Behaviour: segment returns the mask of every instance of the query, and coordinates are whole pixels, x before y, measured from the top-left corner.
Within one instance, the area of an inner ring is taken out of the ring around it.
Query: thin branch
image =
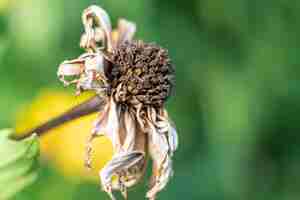
[[[60,115],[52,119],[29,131],[23,133],[19,133],[12,135],[13,139],[20,140],[26,138],[34,133],[40,136],[44,135],[46,132],[61,125],[65,123],[76,119],[96,112],[102,109],[100,108],[105,104],[105,100],[98,96],[96,96],[80,104]]]

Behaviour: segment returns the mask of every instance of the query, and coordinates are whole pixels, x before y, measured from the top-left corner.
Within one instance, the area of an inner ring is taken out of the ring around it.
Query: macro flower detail
[[[77,94],[90,90],[95,91],[98,97],[102,99],[104,103],[99,108],[99,115],[96,120],[90,136],[87,140],[86,159],[86,166],[91,168],[92,141],[99,136],[106,136],[111,140],[114,150],[114,154],[112,158],[99,173],[102,188],[115,200],[112,190],[119,190],[127,199],[127,189],[140,181],[145,172],[148,156],[153,160],[152,175],[150,182],[150,188],[146,195],[149,199],[154,200],[159,192],[164,188],[173,174],[172,157],[178,145],[178,139],[175,126],[169,117],[164,105],[166,101],[171,94],[174,86],[175,72],[167,50],[155,44],[133,39],[136,28],[135,24],[124,19],[120,19],[116,29],[112,30],[109,16],[101,7],[91,6],[83,12],[82,19],[85,30],[81,38],[80,45],[85,51],[82,55],[75,59],[65,61],[60,65],[57,73],[60,80],[66,85],[75,84],[77,89]]]

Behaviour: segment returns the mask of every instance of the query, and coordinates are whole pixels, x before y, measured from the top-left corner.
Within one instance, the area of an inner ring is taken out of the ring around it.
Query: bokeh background
[[[91,4],[99,4],[108,11],[114,24],[120,16],[138,23],[137,37],[146,41],[154,41],[169,49],[170,54],[176,66],[177,84],[175,95],[167,104],[168,109],[177,126],[180,142],[179,149],[175,156],[175,175],[167,188],[159,195],[159,199],[205,199],[214,200],[253,199],[292,200],[300,198],[300,66],[300,0],[169,0],[96,0],[0,0],[0,127],[16,127],[20,129],[34,126],[40,121],[52,117],[81,101],[87,97],[73,97],[73,89],[64,89],[55,76],[58,64],[68,58],[74,58],[83,53],[78,44],[82,32],[81,15],[82,10]],[[94,117],[89,116],[53,131],[42,143],[42,166],[38,181],[18,194],[14,199],[21,200],[48,200],[110,199],[99,188],[96,175],[84,172],[81,166],[83,142]],[[100,167],[108,159],[111,152],[108,141],[98,141],[97,147],[99,156],[94,158]],[[129,196],[132,200],[143,199],[148,186],[146,181],[129,192]]]

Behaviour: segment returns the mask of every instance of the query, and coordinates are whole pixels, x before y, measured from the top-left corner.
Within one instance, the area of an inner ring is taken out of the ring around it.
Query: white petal
[[[107,136],[111,141],[113,145],[113,147],[116,152],[120,151],[121,147],[120,139],[119,134],[119,130],[120,126],[119,121],[119,109],[113,99],[111,98],[106,108],[105,107],[105,111],[102,115],[100,120],[98,121],[96,126],[94,130],[98,132],[98,134],[103,134]]]
[[[148,133],[149,135],[149,151],[150,155],[155,162],[157,162],[157,165],[160,166],[165,159],[168,153],[169,149],[168,142],[166,137],[165,134],[160,134],[152,124],[153,123],[149,122],[150,130]]]
[[[69,60],[67,60],[60,64],[57,74],[60,76],[70,76],[79,75],[84,71],[85,65],[85,61],[88,59],[92,59],[90,58],[95,57],[95,54],[86,53],[82,54],[82,55],[75,59]]]
[[[174,153],[178,146],[178,137],[176,129],[171,125],[169,126],[168,137],[169,143],[171,152]]]
[[[99,52],[98,54],[92,57],[86,59],[85,62],[85,70],[87,71],[91,70],[95,70],[96,72],[104,74],[104,60],[103,55]]]
[[[124,172],[128,171],[128,169],[136,165],[140,162],[145,159],[145,155],[144,152],[137,151],[133,151],[131,152],[123,152],[117,153],[113,156],[112,160],[107,163],[100,173],[101,181],[104,186],[113,184],[112,183],[112,179],[113,175],[118,175]],[[140,177],[141,173],[142,175],[142,170],[136,174],[132,175],[133,179],[137,182]],[[117,189],[121,189],[119,188],[114,188]]]
[[[152,123],[156,123],[156,116],[157,118],[156,110],[152,107],[149,106],[147,109],[147,113],[148,117]]]
[[[60,65],[58,69],[58,73],[57,71],[58,76],[71,76],[80,75],[80,73],[82,73],[83,68],[83,64],[81,63],[74,63],[64,62],[61,64]]]
[[[123,146],[122,144],[122,149],[125,151],[132,151],[134,147],[135,143],[136,128],[134,119],[132,117],[128,111],[125,111],[124,116],[124,121],[126,137]]]
[[[92,26],[95,26],[103,29],[104,35],[105,33],[106,38],[104,38],[108,41],[104,41],[105,45],[108,45],[104,47],[106,48],[107,46],[107,50],[111,52],[113,48],[112,47],[112,42],[111,33],[112,29],[110,19],[106,11],[100,7],[95,5],[93,5],[84,10],[84,11],[82,15],[82,20],[85,27],[85,29],[86,33],[91,35],[91,32],[94,32],[93,28],[95,28]],[[91,38],[89,39],[93,40],[96,38]],[[95,35],[93,34],[94,36],[92,37],[95,37]]]
[[[141,117],[140,113],[141,113],[142,106],[141,102],[140,104],[136,105],[136,117],[140,127],[142,131],[145,131],[145,126],[144,121]]]
[[[124,19],[120,19],[118,22],[118,39],[117,44],[120,44],[126,41],[131,41],[133,38],[136,31],[136,24],[130,21]]]

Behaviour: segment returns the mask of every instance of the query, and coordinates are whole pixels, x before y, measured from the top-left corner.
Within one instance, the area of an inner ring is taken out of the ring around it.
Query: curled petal
[[[105,184],[110,184],[112,180],[112,176],[118,174],[122,173],[122,171],[127,170],[136,164],[143,159],[144,159],[144,154],[143,152],[135,151],[131,151],[133,152],[128,152],[118,153],[113,156],[112,160],[108,162],[101,172],[101,174],[102,184],[107,185]]]
[[[79,75],[83,72],[84,68],[84,64],[87,54],[84,54],[78,58],[71,60],[67,60],[60,64],[58,69],[57,74],[59,77],[62,76],[72,76]]]
[[[143,174],[143,170],[142,169],[145,161],[145,156],[144,152],[133,151],[131,152],[124,152],[118,153],[113,156],[112,160],[107,163],[105,167],[101,170],[100,175],[101,182],[104,190],[109,194],[112,199],[114,199],[114,197],[111,190],[113,189],[117,190],[121,190],[122,194],[126,197],[127,195],[126,188],[131,186],[137,182]],[[113,180],[114,175],[118,179],[114,182]]]
[[[104,59],[102,54],[98,53],[99,54],[93,54],[93,56],[89,56],[91,57],[86,58],[85,63],[85,70],[88,71],[94,70],[98,73],[100,73],[104,74]]]
[[[172,163],[171,159],[167,158],[163,165],[163,166],[160,173],[161,173],[161,175],[156,177],[155,176],[152,185],[153,183],[153,185],[149,191],[147,192],[146,197],[152,200],[153,198],[154,200],[156,196],[158,192],[159,192],[163,189],[164,189],[168,182],[170,178],[171,176],[172,178],[173,172],[172,167]]]
[[[61,81],[68,85],[72,83],[76,83],[77,87],[77,92],[85,90],[94,90],[98,93],[101,93],[105,89],[106,79],[104,73],[104,61],[103,54],[99,53],[84,53],[79,58],[65,61],[60,65],[57,73]],[[78,76],[77,78],[71,81],[68,81],[63,78],[66,76],[74,76]]]
[[[103,67],[104,63],[103,59],[104,59],[102,54],[97,53],[85,53],[83,54],[77,58],[72,60],[67,60],[60,64],[60,65],[58,69],[58,74],[61,75],[77,75],[79,74],[74,74],[74,72],[83,72],[83,70],[95,70],[99,72],[103,72]]]
[[[95,31],[94,27],[99,28],[103,30],[105,36],[105,40],[103,40],[104,44],[104,47],[110,52],[112,52],[113,47],[112,46],[112,42],[111,33],[112,29],[110,19],[106,11],[100,7],[95,5],[93,5],[84,10],[84,11],[82,15],[82,21],[84,25],[87,39],[86,40],[86,45],[84,45],[88,48],[92,47],[91,42],[96,41],[95,38]]]
[[[90,47],[93,50],[97,51],[97,43],[98,43],[105,40],[105,34],[102,28],[97,27],[93,29],[92,28],[89,32],[82,34],[82,35],[80,39],[80,47],[89,49]],[[91,22],[92,25],[92,20],[90,20]]]
[[[71,63],[67,61],[60,64],[60,65],[58,69],[58,73],[57,71],[58,76],[71,76],[80,75],[82,72],[83,68],[83,64],[81,63]]]
[[[77,79],[73,79],[75,80],[69,81],[65,80],[65,76],[80,76],[83,71],[83,67],[84,69],[83,63],[79,62],[74,62],[74,63],[70,61],[66,61],[61,64],[60,65],[57,72],[57,75],[60,81],[62,81],[66,86],[71,84],[74,83],[78,83],[79,80]]]
[[[172,163],[171,156],[173,152],[172,150],[176,145],[176,138],[173,138],[173,136],[170,136],[170,131],[164,127],[170,128],[168,121],[159,121],[153,124],[148,120],[148,126],[150,127],[150,131],[148,132],[149,136],[148,138],[149,140],[148,144],[149,148],[149,152],[151,157],[153,161],[153,170],[151,188],[147,193],[147,197],[151,199],[155,199],[156,194],[165,187],[169,180],[173,174]],[[161,132],[164,128],[167,131]],[[172,142],[169,142],[171,138]],[[159,127],[163,127],[163,129],[161,128]]]

